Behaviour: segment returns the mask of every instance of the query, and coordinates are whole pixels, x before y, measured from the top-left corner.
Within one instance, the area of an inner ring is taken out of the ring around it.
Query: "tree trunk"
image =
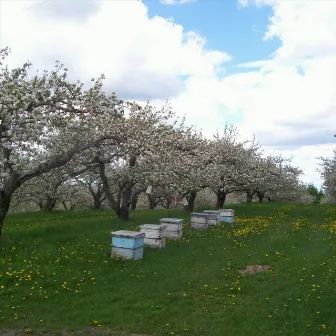
[[[119,218],[123,220],[129,220],[129,212],[131,201],[131,197],[132,189],[135,183],[131,180],[132,181],[125,181],[118,191],[118,195],[116,200],[110,189],[108,179],[105,173],[105,163],[98,160],[97,161],[99,164],[99,169],[100,175],[103,185],[103,190],[108,201],[112,209],[114,209]],[[132,159],[132,164],[129,165],[132,167],[135,165],[135,159]]]
[[[40,211],[43,211],[43,206],[44,208],[43,202],[41,199],[38,203],[38,205],[40,209]]]
[[[265,192],[257,192],[257,196],[259,200],[259,203],[262,203],[264,199],[265,195]]]
[[[134,196],[131,200],[131,210],[135,210],[137,206],[138,199],[138,195]]]
[[[96,210],[100,209],[101,207],[101,205],[103,201],[100,196],[101,195],[95,195],[93,198],[94,203],[93,205],[93,209]]]
[[[120,207],[118,217],[122,220],[128,220],[129,218],[129,206],[125,206],[124,202]]]
[[[171,205],[172,201],[171,198],[167,198],[166,201],[165,205],[164,203],[164,208],[167,209],[169,209]]]
[[[154,199],[149,193],[148,196],[148,209],[152,209],[151,210],[155,209],[156,205],[157,205],[155,201],[155,197]]]
[[[253,193],[249,191],[246,192],[247,198],[246,199],[247,203],[252,203],[253,197]]]
[[[103,201],[106,199],[106,196],[104,196],[103,186],[98,186],[98,188],[96,192],[95,191],[92,187],[93,186],[89,185],[89,190],[93,199],[93,209],[96,210],[100,209]]]
[[[190,196],[187,196],[188,205],[184,206],[185,210],[188,212],[192,212],[194,210],[195,200],[197,195],[196,191],[191,191],[189,195]]]
[[[127,220],[129,219],[129,215],[131,200],[132,185],[128,187],[124,189],[124,190],[122,193],[122,199],[121,204],[119,208],[119,211],[117,211],[118,217],[123,220]]]
[[[2,190],[0,193],[0,236],[1,238],[2,231],[4,224],[5,219],[7,215],[10,205],[12,194],[9,194]]]
[[[68,205],[67,207],[66,201],[62,201],[62,204],[65,210],[68,210]]]
[[[55,206],[57,201],[53,198],[49,196],[47,196],[45,203],[43,207],[43,211],[46,212],[51,212]]]
[[[227,194],[226,192],[218,190],[216,194],[217,197],[216,208],[219,209],[223,208],[226,198]]]

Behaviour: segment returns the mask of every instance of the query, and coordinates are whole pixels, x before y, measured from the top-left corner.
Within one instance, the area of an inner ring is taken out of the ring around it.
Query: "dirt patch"
[[[48,332],[39,330],[35,330],[15,329],[8,329],[4,330],[0,330],[0,336],[46,336],[67,336],[71,334],[63,334],[63,332],[58,332],[56,333],[52,332]]]
[[[270,268],[270,266],[266,265],[249,265],[244,269],[240,269],[239,272],[241,274],[254,274],[258,272],[265,272],[269,270]]]
[[[106,328],[99,328],[91,327],[85,329],[72,332],[66,330],[54,331],[49,331],[33,330],[29,331],[18,329],[14,329],[0,330],[0,336],[89,336],[93,335],[98,336],[102,335],[115,336],[149,336],[149,335],[129,333],[125,332],[120,332]]]
[[[73,335],[78,336],[101,335],[120,336],[148,336],[150,335],[138,334],[130,333],[126,332],[122,332],[113,330],[106,328],[101,328],[92,327],[79,331],[75,332],[69,335],[75,336]]]

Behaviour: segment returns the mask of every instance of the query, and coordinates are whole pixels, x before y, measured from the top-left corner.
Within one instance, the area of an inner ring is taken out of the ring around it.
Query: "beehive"
[[[220,215],[218,211],[212,210],[206,210],[202,212],[205,213],[209,215],[208,221],[208,225],[218,225],[220,222]]]
[[[160,221],[160,225],[162,225],[166,226],[165,236],[168,238],[177,239],[183,238],[182,237],[182,233],[183,219],[177,218],[161,218]]]
[[[219,209],[220,217],[220,222],[223,222],[234,223],[234,210],[232,209],[221,209],[220,211]]]
[[[208,227],[209,214],[203,213],[199,213],[193,212],[195,213],[191,213],[190,226],[192,228],[202,230],[206,230]]]
[[[119,230],[120,231],[111,232],[112,240],[112,250],[111,257],[114,258],[120,257],[120,258],[137,260],[143,258],[143,253],[144,241],[145,233],[137,232],[133,231]]]
[[[146,246],[152,247],[155,248],[164,248],[165,246],[165,241],[166,225],[149,224],[145,224],[139,226],[141,232],[145,233],[144,244]]]

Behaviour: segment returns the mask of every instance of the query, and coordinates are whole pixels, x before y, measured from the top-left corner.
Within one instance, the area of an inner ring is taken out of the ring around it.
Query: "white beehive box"
[[[166,238],[175,239],[181,239],[182,237],[182,230],[178,231],[166,231]]]
[[[161,248],[165,247],[165,241],[166,225],[149,224],[145,224],[140,226],[139,227],[141,232],[145,233],[144,244],[145,245],[151,247],[157,248]]]
[[[209,215],[205,213],[191,213],[190,226],[190,227],[196,229],[205,230],[209,227],[208,226]]]
[[[141,232],[145,233],[145,238],[156,239],[164,238],[165,237],[166,225],[160,224],[161,225],[155,224],[144,224],[139,226]]]
[[[175,218],[161,218],[160,220],[160,224],[166,226],[166,231],[181,231],[182,229],[183,223],[183,219]]]
[[[205,213],[209,215],[208,221],[208,225],[218,225],[220,222],[220,213],[218,211],[212,210],[206,210],[202,212]]]
[[[166,237],[158,239],[149,238],[145,238],[144,241],[145,246],[146,246],[154,248],[164,248],[166,244]]]
[[[166,226],[166,229],[165,234],[166,238],[178,239],[182,238],[183,219],[177,218],[161,218],[160,220],[160,224]]]

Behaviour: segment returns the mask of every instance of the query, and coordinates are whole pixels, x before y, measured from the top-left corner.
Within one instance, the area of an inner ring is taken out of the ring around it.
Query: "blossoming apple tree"
[[[226,125],[221,133],[215,134],[210,146],[209,147],[209,160],[206,168],[206,172],[208,183],[208,185],[216,195],[217,199],[216,206],[218,208],[222,208],[224,204],[227,195],[233,192],[241,191],[242,187],[239,183],[241,168],[240,166],[246,164],[244,159],[247,154],[246,146],[249,142],[243,142],[238,139],[238,133],[236,129],[227,125]]]
[[[176,117],[169,105],[165,105],[161,109],[157,109],[148,103],[144,106],[134,102],[127,103],[128,115],[123,119],[124,123],[120,130],[120,136],[127,140],[112,151],[108,146],[102,145],[96,155],[95,162],[98,166],[98,172],[102,181],[105,194],[110,205],[121,219],[128,219],[133,194],[144,190],[146,186],[163,186],[168,182],[172,185],[174,171],[172,167],[176,164],[177,171],[187,163],[190,158],[198,156],[198,146],[194,143],[195,137],[192,129],[184,126],[184,120],[180,121]]]
[[[118,133],[118,121],[123,112],[122,102],[113,94],[107,95],[102,92],[102,77],[93,81],[93,86],[85,91],[81,82],[71,83],[67,80],[67,69],[61,64],[57,62],[54,70],[31,75],[31,63],[27,62],[18,68],[10,69],[4,65],[4,59],[9,55],[9,48],[0,50],[1,63],[0,76],[0,235],[10,205],[13,193],[28,180],[63,166],[69,162],[80,153],[87,151],[105,141],[111,145],[123,142]]]
[[[335,202],[336,200],[336,150],[334,150],[334,154],[333,158],[320,158],[321,162],[320,163],[320,167],[319,169],[320,175],[323,181],[323,186],[326,197],[330,202]]]

